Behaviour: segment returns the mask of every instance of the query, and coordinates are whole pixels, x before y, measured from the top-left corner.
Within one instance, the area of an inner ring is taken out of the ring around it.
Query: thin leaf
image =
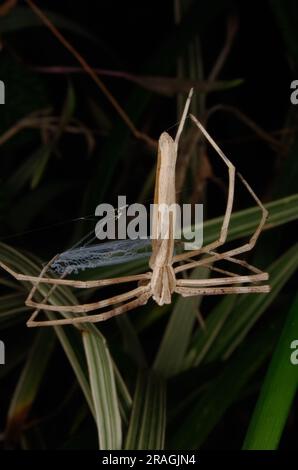
[[[34,153],[23,162],[18,168],[15,172],[9,179],[6,184],[8,192],[12,194],[16,194],[23,189],[23,188],[28,182],[32,177],[34,170],[43,154],[45,150],[45,145],[32,152]]]
[[[45,370],[54,348],[55,342],[55,335],[51,329],[45,329],[38,332],[26,363],[20,377],[9,407],[6,429],[6,435],[8,440],[15,440],[22,431],[24,424],[34,402],[44,375]]]
[[[236,87],[243,83],[243,79],[237,79],[226,81],[212,81],[214,82],[200,80],[182,79],[178,78],[154,76],[140,76],[124,73],[121,75],[128,80],[136,83],[146,89],[162,95],[171,97],[183,92],[188,93],[191,88],[200,93],[208,93],[214,91],[223,90]]]
[[[44,173],[49,159],[51,154],[54,150],[66,127],[74,111],[75,105],[75,97],[74,90],[70,82],[68,85],[66,97],[63,106],[62,112],[60,118],[59,124],[56,132],[54,136],[50,142],[46,144],[41,147],[39,153],[37,163],[34,168],[34,172],[32,176],[31,185],[31,189],[35,189],[40,182]]]
[[[263,230],[268,230],[278,226],[297,219],[298,217],[298,194],[292,195],[269,203],[265,205],[269,213],[268,219]],[[250,235],[255,229],[260,219],[260,209],[257,207],[251,207],[251,208],[239,211],[233,214],[232,215],[228,235],[228,240],[233,240]],[[221,216],[208,221],[204,222],[204,245],[218,238],[223,219]],[[192,226],[192,231],[195,229]]]
[[[133,408],[125,445],[125,450],[162,450],[164,446],[166,415],[166,386],[164,381],[151,372],[140,372],[138,376],[136,388],[133,401]]]
[[[35,189],[38,185],[44,173],[49,159],[52,152],[53,148],[52,144],[46,144],[39,148],[35,154],[36,157],[37,155],[37,160],[36,164],[33,168],[34,172],[32,176],[31,185],[31,189]]]
[[[119,404],[120,412],[124,425],[128,425],[130,413],[131,413],[132,405],[132,399],[127,387],[116,365],[114,363],[114,372],[116,384],[117,391],[119,399]]]
[[[291,348],[292,342],[297,341],[298,335],[298,294],[291,307],[285,324],[265,378],[247,433],[244,444],[244,449],[251,450],[274,450],[277,448],[291,408],[292,403],[298,388],[298,369],[297,364],[290,362],[292,352]]]
[[[181,78],[161,76],[137,75],[119,70],[110,70],[94,68],[94,71],[100,76],[105,76],[123,79],[135,83],[148,90],[169,97],[177,95],[179,93],[188,93],[191,88],[200,93],[208,93],[214,91],[224,90],[238,86],[243,83],[243,79],[238,79],[223,81],[208,81],[192,79]],[[43,73],[59,74],[80,73],[86,73],[83,68],[80,67],[54,66],[48,67],[38,67],[34,69]]]
[[[245,342],[237,352],[222,369],[222,371],[204,388],[204,392],[199,395],[194,401],[187,414],[182,416],[182,422],[176,427],[176,431],[173,438],[170,443],[170,448],[179,449],[196,449],[201,446],[229,407],[238,399],[241,391],[260,367],[269,355],[278,334],[280,324],[277,320],[277,323],[257,332],[249,341]]]
[[[155,360],[153,368],[159,375],[167,378],[178,373],[183,366],[184,357],[189,343],[193,327],[197,318],[199,305],[202,299],[202,296],[184,298],[181,296],[175,304]],[[191,273],[191,278],[203,278],[207,276],[207,269],[196,269]]]
[[[84,350],[82,344],[81,337],[78,331],[74,329],[68,329],[61,327],[56,326],[54,328],[58,338],[69,361],[79,384],[87,402],[90,410],[95,419],[95,414],[94,405],[92,397],[91,392],[87,370],[87,364],[84,355]],[[52,312],[48,312],[47,315],[50,320],[55,318]]]
[[[185,368],[193,367],[197,367],[204,359],[209,350],[211,349],[215,340],[221,333],[222,328],[233,309],[237,295],[226,295],[224,299],[217,304],[207,318],[205,322],[205,329],[198,328],[197,331],[192,340],[192,344],[185,361]]]
[[[94,336],[85,330],[82,334],[87,361],[92,394],[95,411],[97,428],[98,432],[99,444],[101,450],[117,450],[121,449],[122,439],[121,421],[119,407],[112,361],[105,340],[99,336]]]
[[[116,317],[116,319],[123,338],[123,350],[130,356],[137,366],[144,369],[147,365],[145,354],[134,327],[130,320],[127,316]]]
[[[297,244],[292,247],[274,263],[268,269],[271,292],[265,295],[255,294],[247,294],[241,297],[233,311],[224,325],[220,335],[207,356],[206,361],[216,360],[220,357],[225,358],[229,357],[235,349],[243,340],[247,334],[260,317],[276,297],[285,284],[298,267],[298,246]]]

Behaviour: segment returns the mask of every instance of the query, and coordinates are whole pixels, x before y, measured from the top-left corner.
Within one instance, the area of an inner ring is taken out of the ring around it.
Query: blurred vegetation
[[[291,342],[298,338],[296,293],[298,254],[294,224],[298,216],[297,182],[298,178],[298,108],[290,103],[290,84],[298,73],[298,6],[294,0],[258,2],[257,6],[228,0],[124,2],[65,1],[55,2],[45,1],[37,3],[50,23],[43,22],[31,2],[3,1],[0,6],[0,78],[6,85],[6,103],[0,107],[0,221],[0,259],[19,272],[37,274],[43,261],[71,246],[93,227],[95,206],[102,202],[117,203],[117,194],[126,194],[129,202],[152,201],[158,135],[165,129],[174,134],[189,86],[196,88],[191,110],[200,118],[270,210],[270,219],[256,249],[246,259],[270,273],[271,294],[216,298],[174,299],[173,305],[160,308],[152,304],[100,325],[31,330],[24,326],[30,312],[23,304],[29,288],[0,272],[0,338],[6,344],[6,364],[0,367],[1,393],[0,424],[3,449],[58,449],[163,449],[257,449],[294,448],[298,427],[295,397],[298,379],[297,368],[289,363]],[[182,140],[177,169],[177,199],[182,202],[204,202],[206,224],[204,242],[216,239],[225,205],[227,178],[214,155],[188,123]],[[249,195],[237,186],[229,245],[238,245],[254,231],[259,215]],[[51,297],[52,303],[69,304],[92,301],[95,292],[79,293],[60,288]],[[145,269],[145,262],[101,270],[100,276],[123,275]],[[58,29],[69,43],[57,39],[53,27]],[[68,43],[80,54],[76,58]],[[88,63],[96,72],[92,79]],[[197,270],[192,276],[207,275]]]

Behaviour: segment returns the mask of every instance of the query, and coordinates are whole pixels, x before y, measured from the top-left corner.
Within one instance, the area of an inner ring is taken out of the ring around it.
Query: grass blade
[[[176,449],[196,449],[202,445],[212,430],[220,420],[226,411],[239,397],[240,392],[267,358],[271,351],[279,331],[280,322],[277,321],[274,325],[270,324],[267,328],[258,331],[255,335],[243,344],[235,354],[223,367],[221,372],[204,388],[204,392],[194,401],[187,414],[182,416],[182,422],[176,429],[173,439],[170,443],[170,447]]]
[[[94,404],[93,403],[86,365],[86,361],[84,356],[84,352],[81,339],[79,332],[73,329],[66,329],[62,327],[54,327],[57,336],[70,363],[74,373],[84,395],[89,407],[92,414],[95,418]],[[54,319],[54,315],[53,316],[49,311],[48,316],[49,319]]]
[[[117,450],[121,449],[122,437],[121,421],[112,360],[104,338],[98,335],[96,336],[87,331],[83,332],[83,340],[87,361],[92,395],[94,404],[100,449],[103,450]]]
[[[297,364],[292,364],[290,360],[292,342],[298,338],[298,295],[297,295],[290,309],[287,320],[274,353],[264,382],[261,391],[246,437],[244,444],[244,449],[251,450],[273,450],[277,448],[298,386],[298,371]]]
[[[121,333],[123,344],[123,350],[134,362],[138,367],[143,368],[147,368],[147,363],[145,354],[134,326],[130,320],[127,316],[122,316],[118,317],[115,317]]]
[[[188,298],[179,297],[174,307],[165,332],[158,352],[154,364],[154,370],[160,375],[167,378],[178,373],[183,366],[183,362],[191,336],[194,324],[197,318],[199,305],[202,297],[196,296],[198,297]],[[194,270],[189,278],[194,278],[207,277],[207,270],[198,268]]]
[[[185,362],[185,368],[196,367],[203,361],[206,355],[211,349],[215,341],[218,337],[227,319],[231,313],[235,304],[236,299],[236,295],[228,295],[220,302],[217,305],[208,316],[207,320],[205,322],[205,330],[198,329],[193,338],[191,346]]]
[[[133,408],[125,445],[125,449],[130,450],[162,450],[164,446],[166,415],[166,389],[165,382],[150,372],[140,372],[138,378],[133,403]]]
[[[64,130],[72,116],[75,108],[75,95],[74,90],[71,83],[69,82],[67,90],[66,97],[64,102],[59,124],[56,131],[54,136],[49,143],[42,146],[39,151],[38,158],[37,162],[34,168],[34,172],[32,176],[31,185],[31,189],[35,189],[39,184],[42,177],[45,171],[50,157],[55,148],[63,134]]]
[[[225,358],[229,357],[238,345],[242,342],[244,338],[269,305],[272,303],[282,288],[298,267],[298,246],[297,244],[292,247],[268,268],[269,276],[269,282],[271,286],[271,292],[265,295],[255,294],[248,294],[239,299],[235,308],[224,325],[220,335],[213,345],[212,349],[205,358],[207,362],[216,360],[220,357]]]
[[[268,230],[294,220],[298,219],[298,193],[266,204],[265,206],[269,212],[269,216],[264,228],[264,230]],[[260,211],[258,207],[250,207],[250,208],[236,212],[231,217],[230,226],[228,236],[229,241],[248,236],[252,233],[257,225],[260,218]],[[223,219],[221,216],[208,221],[204,222],[204,243],[205,245],[216,239],[220,231]]]
[[[38,331],[29,355],[20,377],[11,401],[8,413],[6,429],[6,436],[8,440],[16,440],[21,433],[25,422],[36,397],[44,375],[45,370],[54,348],[55,342],[55,335],[51,329],[47,329]]]

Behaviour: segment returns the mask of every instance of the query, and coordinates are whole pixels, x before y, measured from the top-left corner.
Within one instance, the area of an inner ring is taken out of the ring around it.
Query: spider
[[[0,261],[0,266],[18,280],[31,282],[33,286],[25,303],[35,310],[27,322],[27,327],[42,326],[49,326],[84,323],[89,322],[94,323],[106,320],[146,304],[151,297],[160,306],[171,303],[173,294],[177,293],[184,296],[255,293],[268,293],[271,286],[257,283],[268,280],[268,274],[236,257],[253,249],[268,217],[268,212],[244,178],[237,172],[238,176],[261,210],[261,218],[255,231],[247,243],[238,247],[219,253],[215,251],[226,242],[233,205],[236,169],[195,116],[190,113],[190,118],[213,147],[228,169],[229,183],[226,210],[218,239],[198,249],[176,254],[174,252],[174,237],[173,220],[171,219],[166,237],[160,238],[161,229],[165,223],[162,213],[158,209],[160,204],[175,205],[175,171],[179,140],[187,117],[193,91],[191,90],[187,99],[175,139],[166,132],[162,133],[159,139],[157,169],[156,173],[154,199],[152,252],[149,262],[150,271],[140,274],[106,279],[85,281],[46,277],[46,272],[58,255],[53,258],[42,270],[38,277],[17,273]],[[100,287],[137,281],[137,287],[124,293],[96,302],[78,305],[50,305],[48,300],[55,286],[69,286],[82,289]],[[226,275],[221,277],[202,279],[187,279],[179,277],[178,274],[199,266],[206,267]],[[214,267],[213,264],[221,260],[239,265],[248,270],[249,274],[240,275]],[[36,321],[36,318],[40,310],[74,314],[75,316],[61,319]],[[40,303],[32,299],[41,282],[52,286],[48,293]],[[109,309],[96,314],[85,314],[107,308]]]

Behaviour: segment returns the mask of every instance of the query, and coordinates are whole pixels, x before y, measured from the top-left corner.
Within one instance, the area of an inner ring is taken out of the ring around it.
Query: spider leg
[[[263,286],[248,286],[218,287],[204,287],[200,288],[184,287],[179,287],[177,286],[175,291],[185,297],[201,295],[212,295],[235,294],[258,293],[268,293],[270,290],[270,286],[265,285]]]
[[[181,119],[179,125],[176,135],[175,140],[176,145],[178,146],[181,134],[182,134],[185,123],[190,105],[193,94],[193,88],[191,88],[189,92],[188,97],[186,101]]]
[[[198,250],[194,250],[187,253],[183,253],[174,257],[173,262],[185,260],[191,258],[200,254],[208,252],[224,244],[226,240],[231,214],[234,196],[235,174],[235,168],[205,129],[193,115],[190,115],[192,119],[212,145],[217,152],[227,165],[229,169],[229,188],[227,206],[219,239]],[[225,256],[234,256],[244,252],[249,251],[254,247],[265,224],[268,216],[268,212],[249,184],[239,172],[237,175],[257,204],[261,210],[262,215],[259,223],[249,242],[233,250],[225,252]]]
[[[232,249],[222,253],[213,253],[212,256],[196,261],[179,266],[174,269],[175,273],[177,273],[193,267],[206,264],[206,262],[210,263],[224,259],[233,262],[240,264],[247,267],[252,271],[257,272],[257,268],[247,264],[244,260],[236,260],[234,257],[242,253],[252,250],[256,244],[259,237],[266,222],[268,216],[268,212],[259,199],[253,191],[242,175],[238,174],[239,177],[250,193],[253,197],[259,207],[260,207],[262,214],[260,221],[255,231],[247,243],[244,244],[239,247]],[[200,254],[192,250],[190,253],[182,253],[180,256],[179,261],[185,260],[198,254]]]
[[[180,266],[177,266],[174,270],[175,274],[190,269],[200,266],[206,266],[208,269],[208,264],[223,260],[228,261],[241,266],[256,274],[264,272],[256,267],[251,265],[244,260],[240,260],[232,256],[229,256],[229,251],[221,253],[210,252],[211,256],[198,260],[193,260]],[[226,271],[224,272],[230,275],[237,275]],[[217,270],[217,269],[209,267],[212,269]],[[224,271],[222,270],[218,270],[219,272]]]
[[[100,287],[109,285],[114,284],[130,282],[142,280],[150,279],[151,275],[150,272],[128,276],[114,278],[86,281],[74,280],[59,278],[51,278],[38,276],[34,276],[18,273],[13,270],[4,263],[0,261],[0,267],[2,268],[16,279],[16,280],[32,282],[33,283],[40,283],[54,285],[60,285],[73,287],[78,288],[85,288]],[[56,256],[47,264],[46,268],[48,268],[53,261],[56,257]]]
[[[248,263],[244,260],[240,260],[236,258],[228,256],[220,256],[226,254],[224,251],[223,253],[209,252],[208,254],[216,256],[216,259],[213,258],[213,256],[202,258],[204,259],[196,260],[191,259],[189,263],[186,263],[175,268],[174,269],[175,274],[190,269],[195,268],[193,267],[203,266],[211,270],[215,271],[231,276],[238,276],[235,273],[225,270],[217,268],[209,264],[222,260],[228,261],[239,265],[256,274],[264,272]]]
[[[126,301],[134,297],[137,297],[149,291],[150,289],[150,282],[145,286],[140,286],[127,292],[106,299],[91,303],[86,304],[74,305],[50,305],[46,303],[34,302],[30,296],[25,302],[26,306],[35,308],[41,310],[60,312],[80,313],[84,313],[96,310],[108,306]]]
[[[193,287],[195,288],[212,286],[227,285],[245,283],[252,283],[257,282],[264,281],[268,280],[268,273],[262,273],[258,274],[248,275],[240,276],[242,275],[231,277],[226,277],[206,279],[177,279],[176,284],[179,287]]]
[[[233,206],[235,183],[235,167],[218,146],[206,130],[198,120],[191,113],[190,115],[191,119],[204,135],[211,144],[228,168],[229,180],[228,196],[227,201],[226,209],[219,237],[217,240],[197,250],[194,250],[174,256],[173,261],[174,263],[200,254],[205,253],[218,247],[224,244],[226,240],[231,216]]]
[[[139,306],[145,305],[151,296],[151,292],[146,292],[144,289],[143,293],[140,292],[137,298],[124,304],[107,311],[100,314],[83,316],[72,318],[68,318],[57,320],[34,321],[38,312],[34,312],[28,321],[27,324],[28,327],[50,326],[55,326],[72,324],[73,325],[85,323],[95,323],[107,320],[112,317],[120,315]]]
[[[52,263],[52,259],[43,269],[32,288],[25,302],[26,305],[38,309],[33,313],[33,318],[36,317],[40,310],[67,312],[78,313],[87,312],[125,301],[136,296],[138,296],[145,292],[150,288],[150,284],[143,285],[125,293],[97,302],[88,304],[67,306],[65,305],[51,305],[46,303],[48,299],[58,285],[57,283],[53,284],[50,290],[44,298],[42,302],[37,302],[32,300],[39,285],[40,279],[44,279],[43,276],[46,272],[48,268]],[[131,280],[139,280],[141,276],[141,280],[145,279],[143,275],[137,275],[135,276],[130,276]],[[120,281],[127,278],[122,278],[115,278]],[[113,278],[105,280],[108,281],[113,280]],[[98,285],[98,281],[93,281]],[[56,280],[62,281],[62,278]],[[113,284],[111,281],[107,284]],[[85,281],[89,283],[91,281]]]
[[[175,274],[195,267],[202,266],[222,260],[224,260],[238,264],[248,269],[253,272],[257,273],[261,273],[262,271],[255,267],[247,263],[243,260],[235,258],[236,255],[252,250],[256,243],[257,238],[254,237],[255,233],[249,241],[249,242],[237,248],[220,253],[213,253],[212,255],[200,260],[189,262],[175,268],[174,269]],[[185,259],[188,259],[187,255]]]

